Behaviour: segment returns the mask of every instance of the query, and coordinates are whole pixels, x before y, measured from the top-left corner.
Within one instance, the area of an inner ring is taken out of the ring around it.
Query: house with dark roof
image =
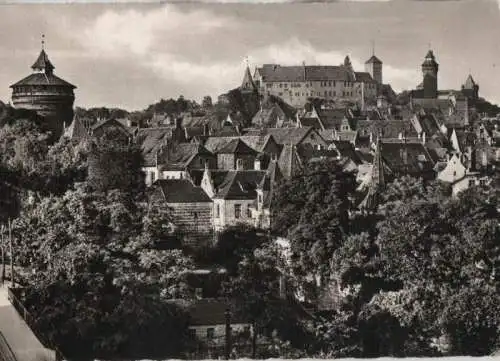
[[[213,201],[205,192],[202,187],[197,186],[189,179],[158,179],[153,185],[153,189],[151,192],[155,200],[161,200],[171,210],[172,218],[172,222],[174,226],[176,235],[181,238],[184,244],[199,246],[200,245],[206,245],[213,241],[214,232],[213,215]]]
[[[267,128],[256,130],[250,130],[245,133],[245,135],[260,135],[264,134],[271,135],[276,143],[279,145],[290,144],[297,146],[301,144],[309,143],[316,147],[318,146],[325,147],[326,143],[322,137],[320,136],[318,131],[311,127],[293,127],[291,128]]]
[[[219,358],[224,356],[226,335],[226,323],[230,321],[230,328],[232,344],[233,348],[238,349],[241,343],[248,343],[253,333],[251,321],[240,312],[235,304],[227,300],[211,298],[213,299],[201,299],[193,301],[177,300],[170,301],[186,308],[189,318],[189,327],[190,337],[194,340],[203,342],[207,346],[208,350],[207,358]]]
[[[223,144],[219,144],[215,147],[214,147],[212,152],[217,155],[217,168],[228,170],[249,170],[254,169],[255,162],[258,152],[252,148],[239,138],[233,138]]]
[[[436,175],[435,170],[435,165],[439,159],[435,153],[425,147],[422,143],[400,141],[402,142],[381,143],[380,148],[381,155],[384,163],[395,177],[409,175],[417,178],[421,177],[425,179],[434,179]]]
[[[364,103],[365,99],[377,96],[377,83],[368,72],[355,72],[347,55],[343,64],[336,66],[311,65],[285,66],[274,64],[266,64],[256,69],[253,78],[261,94],[273,95],[279,97],[292,106],[301,107],[305,105],[309,98],[318,98],[339,101],[345,100],[353,102]]]
[[[261,105],[259,110],[253,117],[251,122],[253,126],[260,127],[265,127],[278,128],[292,126],[293,120],[292,118],[291,120],[278,103],[272,102],[266,102]]]
[[[257,188],[266,174],[266,170],[234,170],[228,171],[220,184],[216,187],[211,180],[210,170],[206,170],[204,177],[205,181],[202,180],[202,186],[206,191],[207,194],[213,194],[214,210],[214,224],[216,231],[221,230],[228,226],[244,223],[254,226],[256,221],[253,217],[252,210],[255,206],[257,199]]]
[[[215,169],[217,166],[217,157],[200,144],[194,143],[179,143],[168,147],[161,155],[159,162],[159,169],[161,174],[161,178],[166,179],[180,179],[187,178],[190,170],[195,169],[203,170],[207,166],[211,169]]]
[[[140,147],[143,158],[143,172],[145,173],[146,181],[145,179],[146,185],[151,185],[158,179],[162,177],[158,166],[161,164],[161,154],[169,143],[172,138],[172,127],[164,127],[162,128],[158,127],[156,128],[139,128],[135,134],[135,142]]]

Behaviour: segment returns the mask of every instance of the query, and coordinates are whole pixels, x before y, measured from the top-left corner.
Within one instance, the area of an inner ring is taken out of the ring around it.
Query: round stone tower
[[[74,92],[75,86],[60,78],[54,75],[54,66],[50,61],[43,47],[43,40],[42,42],[42,49],[35,63],[32,65],[33,73],[21,80],[10,86],[13,90],[12,95],[12,99],[13,103],[16,108],[22,108],[36,111],[39,115],[45,118],[46,129],[52,132],[54,139],[58,139],[61,135],[65,124],[68,125],[73,121],[73,105],[75,97]]]

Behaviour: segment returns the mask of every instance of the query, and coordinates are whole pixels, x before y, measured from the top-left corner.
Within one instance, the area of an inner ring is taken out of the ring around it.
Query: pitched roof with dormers
[[[352,72],[348,66],[323,66],[319,65],[303,66],[283,66],[275,64],[264,64],[262,67],[257,69],[264,82],[294,82],[317,81],[345,81],[354,82],[359,81],[370,82],[374,82],[374,81],[370,74],[365,72]]]

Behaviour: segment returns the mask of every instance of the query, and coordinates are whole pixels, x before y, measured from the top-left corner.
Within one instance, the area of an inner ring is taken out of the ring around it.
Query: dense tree
[[[312,277],[319,276],[328,278],[330,274],[330,260],[335,250],[342,244],[350,230],[349,213],[351,206],[351,197],[355,190],[355,179],[353,174],[346,172],[336,160],[326,160],[324,161],[311,163],[298,175],[281,183],[278,188],[273,202],[273,233],[288,238],[290,242],[294,275],[306,283],[310,282]]]

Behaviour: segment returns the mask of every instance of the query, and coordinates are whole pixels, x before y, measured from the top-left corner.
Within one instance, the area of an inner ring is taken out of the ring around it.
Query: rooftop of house
[[[224,180],[220,185],[214,199],[237,200],[251,200],[256,199],[257,195],[256,190],[266,172],[262,170],[246,170],[242,171],[229,171]]]
[[[210,152],[203,146],[199,144],[193,143],[177,143],[176,146],[169,150],[168,157],[167,161],[163,168],[170,170],[185,170],[194,157],[198,155],[211,156],[215,156]]]
[[[393,143],[382,143],[381,148],[381,152],[384,163],[388,166],[391,171],[395,173],[410,174],[420,174],[433,171],[435,165],[437,160],[430,150],[424,147],[421,143],[397,142]]]
[[[153,184],[161,188],[166,204],[187,203],[211,203],[212,201],[202,188],[194,185],[189,179],[159,179]]]
[[[139,128],[136,137],[136,141],[139,145],[144,158],[144,162],[145,166],[154,166],[156,161],[156,153],[166,141],[172,137],[172,128],[168,127],[160,127],[156,128]]]
[[[310,127],[291,127],[289,128],[266,128],[261,131],[266,134],[272,135],[277,144],[292,144],[296,145],[300,143],[309,133],[314,129]]]

